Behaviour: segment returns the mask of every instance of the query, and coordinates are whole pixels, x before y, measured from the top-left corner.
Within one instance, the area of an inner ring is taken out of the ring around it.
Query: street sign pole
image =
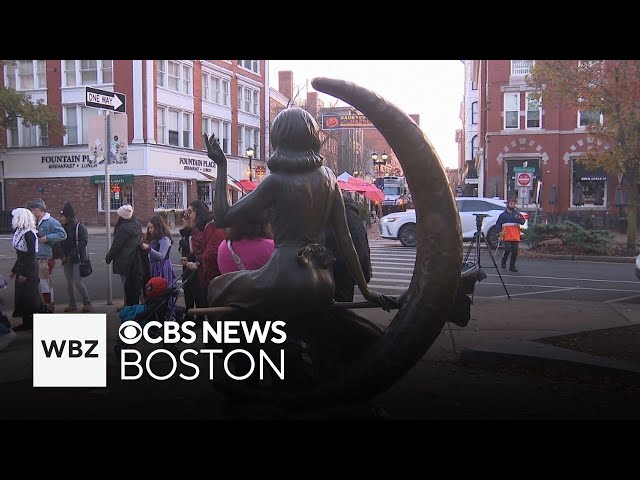
[[[105,183],[104,198],[106,235],[107,243],[107,249],[111,248],[110,216],[111,207],[110,203],[110,179],[108,166],[110,158],[111,119],[110,111],[105,111],[106,117],[106,135],[104,163],[105,167]],[[108,286],[107,305],[113,305],[112,296],[112,268],[113,262],[108,264]]]
[[[109,165],[111,149],[111,117],[109,112],[115,112],[126,113],[126,96],[121,93],[108,91],[86,86],[85,89],[85,105],[88,107],[101,109],[105,112],[106,118],[105,126],[106,134],[103,150],[105,154],[104,159],[105,172],[104,181],[105,179],[103,204],[105,211],[105,221],[107,245],[108,250],[111,246],[110,217],[111,208],[110,195],[111,191],[109,171],[108,165]],[[113,288],[112,287],[112,262],[108,266],[108,287],[107,304],[112,305]]]

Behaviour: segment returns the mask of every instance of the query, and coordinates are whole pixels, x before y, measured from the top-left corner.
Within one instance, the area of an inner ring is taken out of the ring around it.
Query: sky
[[[457,154],[458,148],[455,139],[455,131],[463,126],[459,117],[464,88],[464,64],[459,60],[269,60],[269,80],[271,88],[278,89],[278,71],[293,71],[294,92],[297,87],[307,85],[310,92],[314,91],[310,81],[315,77],[321,76],[350,81],[373,91],[396,105],[406,113],[420,115],[420,127],[424,131],[446,167],[457,168],[458,161]],[[336,99],[320,92],[319,97],[325,102],[325,106],[333,105]],[[301,93],[302,98],[306,98],[304,87]]]

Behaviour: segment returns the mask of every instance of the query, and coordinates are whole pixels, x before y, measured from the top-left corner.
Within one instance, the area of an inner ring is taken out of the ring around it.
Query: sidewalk
[[[636,389],[632,395],[624,394],[626,388],[636,388],[640,383],[640,362],[627,362],[553,346],[534,340],[579,331],[593,331],[640,324],[640,305],[612,304],[593,302],[584,303],[550,300],[519,299],[515,300],[476,298],[469,324],[463,328],[447,323],[436,340],[416,366],[386,392],[375,399],[393,418],[495,418],[518,418],[529,415],[539,418],[554,418],[558,415],[585,418],[592,416],[597,402],[609,402],[613,409],[603,415],[640,416]],[[144,411],[146,416],[160,415],[164,418],[223,418],[212,405],[221,401],[208,382],[141,382],[134,394],[121,385],[112,351],[119,325],[115,305],[96,302],[93,313],[107,312],[107,330],[108,385],[107,389],[36,389],[32,388],[32,336],[30,332],[18,333],[18,338],[0,354],[0,389],[7,404],[13,399],[20,404],[11,411],[17,418],[37,414],[46,418],[51,415],[73,418],[114,416],[119,418],[139,412],[131,405],[137,401],[147,404],[153,396],[154,409]],[[395,314],[371,309],[361,309],[358,313],[386,326]],[[65,399],[64,408],[57,404],[62,395]],[[559,391],[573,392],[568,396],[558,395]],[[44,398],[53,398],[49,405]]]

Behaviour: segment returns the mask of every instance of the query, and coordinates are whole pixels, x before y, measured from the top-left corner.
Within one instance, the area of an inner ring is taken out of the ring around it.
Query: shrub
[[[539,247],[541,242],[545,240],[556,239],[560,239],[563,246],[577,248],[587,253],[600,254],[605,255],[611,252],[613,245],[613,240],[611,232],[606,230],[587,230],[576,223],[569,221],[565,221],[560,223],[547,225],[541,224],[531,225],[525,232],[524,239],[532,250]]]

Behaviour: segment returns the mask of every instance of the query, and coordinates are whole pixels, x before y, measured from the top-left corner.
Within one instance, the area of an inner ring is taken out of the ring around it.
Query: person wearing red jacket
[[[189,224],[193,228],[189,243],[189,255],[181,258],[180,263],[193,273],[197,272],[198,278],[190,281],[186,288],[190,289],[195,299],[196,307],[201,308],[208,307],[206,298],[208,286],[211,280],[220,275],[217,258],[219,244],[225,240],[224,230],[216,228],[213,218],[213,214],[202,200],[195,200],[190,203],[187,213]]]
[[[496,227],[502,232],[502,238],[504,246],[504,254],[501,261],[501,267],[506,270],[506,263],[510,254],[511,256],[509,271],[518,272],[515,266],[518,253],[518,248],[521,238],[520,225],[525,224],[525,219],[515,207],[516,203],[516,199],[509,199],[505,211],[500,214],[496,223]]]

